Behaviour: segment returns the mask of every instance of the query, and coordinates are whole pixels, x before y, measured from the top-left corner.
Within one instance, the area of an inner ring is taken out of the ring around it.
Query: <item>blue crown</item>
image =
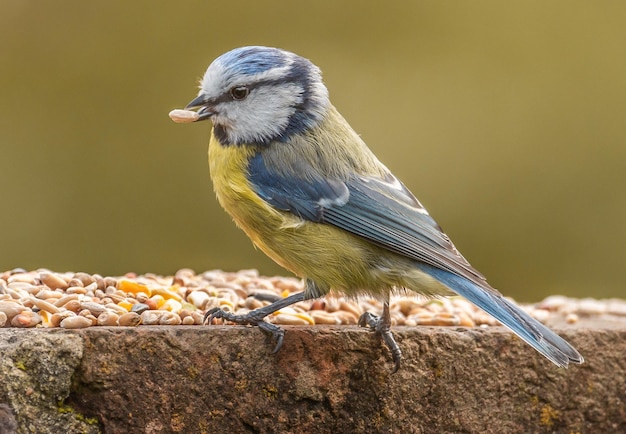
[[[218,57],[216,61],[233,73],[248,75],[253,75],[284,65],[288,57],[287,52],[274,48],[259,46],[249,46],[234,49]]]

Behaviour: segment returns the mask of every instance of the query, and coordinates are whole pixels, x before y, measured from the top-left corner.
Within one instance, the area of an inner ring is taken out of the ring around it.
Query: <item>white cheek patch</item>
[[[256,89],[245,101],[235,101],[224,105],[224,117],[231,120],[229,135],[230,140],[235,143],[241,143],[253,141],[262,141],[280,134],[287,126],[295,110],[294,106],[302,100],[302,88],[295,84],[282,84],[282,85]]]

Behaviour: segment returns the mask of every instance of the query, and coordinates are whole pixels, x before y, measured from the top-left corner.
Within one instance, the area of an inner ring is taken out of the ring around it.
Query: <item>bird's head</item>
[[[224,145],[258,144],[265,145],[273,141],[285,141],[293,134],[297,134],[315,126],[325,114],[329,105],[328,92],[322,81],[320,70],[307,59],[281,49],[258,46],[236,48],[220,56],[211,63],[201,81],[198,97],[189,103],[185,109],[198,109],[199,120],[212,119],[215,136]]]

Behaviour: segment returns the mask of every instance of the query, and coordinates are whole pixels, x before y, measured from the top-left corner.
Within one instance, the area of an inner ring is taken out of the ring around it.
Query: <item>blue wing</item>
[[[327,179],[320,176],[311,176],[312,170],[305,170],[306,177],[278,175],[266,167],[261,154],[257,154],[249,163],[249,178],[257,194],[276,208],[293,213],[308,221],[330,224],[362,237],[389,250],[418,261],[416,266],[493,316],[522,339],[558,366],[567,366],[570,362],[583,363],[583,358],[570,344],[506,299],[486,282],[485,278],[466,261],[437,224],[405,186],[389,173],[384,179],[364,176],[355,176],[347,180]]]
[[[384,179],[357,175],[347,180],[329,179],[319,176],[306,178],[288,177],[274,173],[266,167],[260,152],[249,163],[249,178],[257,194],[276,208],[290,212],[310,221],[330,224],[362,237],[391,251],[445,270],[468,279],[483,288],[491,290],[484,277],[465,260],[439,226],[407,188],[390,173]]]

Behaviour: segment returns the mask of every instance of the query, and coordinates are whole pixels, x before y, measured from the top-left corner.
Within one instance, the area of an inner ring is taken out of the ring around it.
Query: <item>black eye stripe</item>
[[[283,79],[275,79],[265,80],[257,82],[250,84],[243,84],[230,87],[228,91],[225,92],[216,98],[207,100],[207,104],[216,105],[225,102],[233,101],[233,97],[231,93],[232,89],[239,87],[247,87],[249,91],[249,94],[258,87],[269,85],[276,85],[286,83],[292,83],[300,81],[292,77],[292,80],[288,77]]]

